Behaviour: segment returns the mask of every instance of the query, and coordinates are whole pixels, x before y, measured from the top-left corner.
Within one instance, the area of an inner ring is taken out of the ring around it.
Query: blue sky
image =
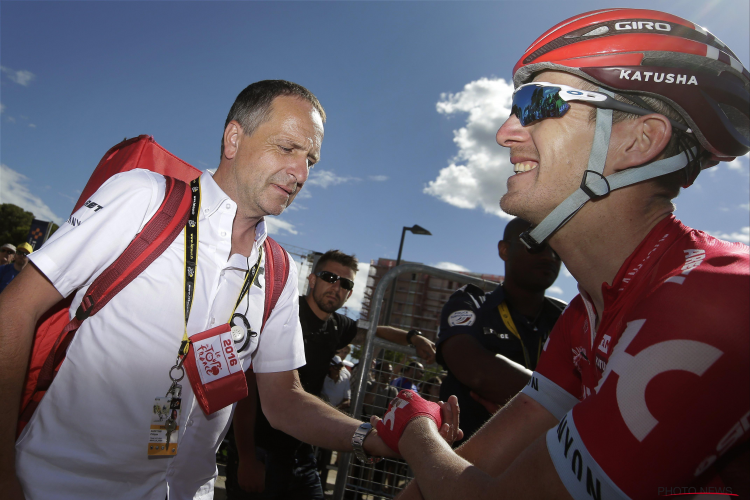
[[[274,236],[279,242],[320,251],[336,248],[355,254],[364,262],[381,257],[396,258],[402,226],[418,224],[430,230],[434,236],[406,235],[403,259],[485,273],[503,274],[503,266],[496,253],[496,244],[507,221],[496,205],[510,171],[506,152],[494,143],[494,132],[507,116],[512,66],[526,47],[542,32],[569,16],[610,5],[591,1],[541,2],[0,2],[0,162],[0,201],[19,204],[39,217],[64,222],[95,165],[108,148],[125,138],[148,133],[167,149],[200,169],[217,167],[223,122],[236,94],[250,82],[265,79],[287,79],[305,85],[319,97],[328,114],[322,158],[296,202],[274,222]],[[677,214],[685,223],[730,239],[748,242],[750,169],[747,156],[703,173],[695,185],[677,198]],[[750,62],[750,8],[747,0],[674,1],[617,1],[618,6],[650,8],[667,11],[701,24],[723,40],[747,67]],[[576,293],[575,281],[563,271],[550,293],[569,301]]]

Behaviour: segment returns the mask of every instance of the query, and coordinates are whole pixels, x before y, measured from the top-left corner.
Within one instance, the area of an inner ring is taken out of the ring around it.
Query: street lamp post
[[[396,268],[400,264],[405,236],[406,231],[410,231],[414,234],[419,235],[431,235],[430,231],[416,224],[412,227],[403,227],[396,264]],[[391,286],[391,291],[386,311],[385,320],[385,325],[390,325],[390,321],[398,278],[395,278]]]

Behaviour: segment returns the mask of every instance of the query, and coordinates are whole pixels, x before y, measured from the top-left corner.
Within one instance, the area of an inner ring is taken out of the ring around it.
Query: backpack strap
[[[272,311],[275,307],[287,281],[289,270],[289,258],[287,253],[276,241],[267,236],[263,246],[266,254],[265,265],[265,293],[264,310],[261,330],[261,334]]]
[[[36,391],[42,391],[48,389],[57,372],[75,332],[86,318],[95,314],[164,252],[184,228],[188,216],[191,203],[191,194],[187,184],[180,180],[166,176],[166,192],[164,200],[158,210],[144,228],[119,257],[103,272],[96,279],[89,288],[73,318],[59,335],[40,371]]]

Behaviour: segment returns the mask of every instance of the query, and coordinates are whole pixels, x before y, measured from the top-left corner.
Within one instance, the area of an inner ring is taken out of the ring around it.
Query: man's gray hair
[[[310,103],[320,115],[324,124],[326,120],[326,115],[322,106],[314,94],[304,87],[298,84],[283,80],[264,80],[252,84],[245,88],[237,97],[229,112],[225,122],[224,131],[229,123],[234,120],[240,123],[245,135],[251,135],[259,125],[269,120],[271,116],[271,103],[277,96],[291,96],[300,98]],[[222,131],[221,150],[221,156],[223,159],[224,145],[224,136]]]

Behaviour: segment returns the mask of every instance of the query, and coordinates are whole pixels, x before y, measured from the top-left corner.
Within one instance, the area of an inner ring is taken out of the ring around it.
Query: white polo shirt
[[[184,330],[184,229],[168,249],[94,316],[85,320],[71,343],[59,373],[16,444],[16,468],[27,499],[156,499],[211,499],[216,475],[215,454],[229,426],[233,405],[206,416],[198,406],[187,377],[182,381],[183,388],[178,453],[173,457],[148,458],[147,445],[154,398],[166,395],[171,383],[168,373],[175,361]],[[63,296],[76,293],[70,312],[71,318],[92,281],[118,257],[161,205],[165,191],[165,178],[152,172],[136,170],[111,177],[91,198],[93,208],[82,207],[30,258]],[[199,252],[195,294],[188,326],[188,335],[207,330],[229,320],[247,270],[254,265],[267,234],[265,222],[257,224],[255,245],[249,258],[236,254],[230,257],[232,226],[237,207],[207,173],[201,176],[201,213],[199,219]],[[292,263],[286,285],[259,341],[239,354],[245,370],[252,364],[255,373],[293,370],[305,364],[303,341],[298,316],[297,269]],[[260,276],[236,311],[245,313],[254,331],[261,329],[265,280]]]
[[[334,406],[338,406],[343,401],[347,399],[351,399],[351,395],[350,380],[351,376],[348,370],[343,366],[340,371],[339,380],[335,381],[327,374],[324,380],[324,384],[322,390],[322,395],[328,398],[329,403]]]

